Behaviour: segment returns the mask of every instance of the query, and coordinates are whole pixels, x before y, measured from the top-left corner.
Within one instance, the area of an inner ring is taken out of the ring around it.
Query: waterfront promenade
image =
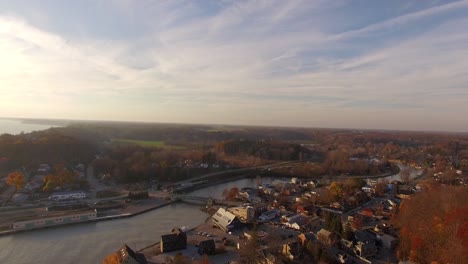
[[[134,201],[123,208],[119,209],[115,209],[107,211],[100,213],[98,217],[95,218],[77,222],[63,223],[45,226],[31,228],[16,230],[5,230],[0,232],[0,235],[7,235],[15,233],[39,229],[48,228],[52,228],[60,226],[67,225],[86,223],[93,222],[110,220],[122,218],[135,216],[156,209],[169,205],[176,201],[172,201],[160,198],[148,198],[150,199],[138,200]],[[41,219],[39,217],[31,219]],[[17,213],[19,211],[14,211]]]

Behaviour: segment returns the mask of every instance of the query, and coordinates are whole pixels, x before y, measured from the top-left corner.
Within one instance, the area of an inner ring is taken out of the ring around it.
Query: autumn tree
[[[201,264],[212,264],[208,256],[207,255],[203,255],[201,259],[200,259],[198,263]]]
[[[14,186],[15,188],[15,193],[17,192],[24,187],[25,183],[25,179],[23,174],[20,172],[12,172],[7,176],[6,181],[5,179],[7,185]]]
[[[246,244],[242,247],[239,253],[240,254],[242,263],[249,264],[256,264],[261,258],[261,256],[258,250],[260,245],[258,239],[258,235],[256,226],[254,225],[251,236],[248,240]]]
[[[429,191],[424,191],[413,195],[411,199],[403,201],[400,207],[400,211],[395,220],[396,225],[400,228],[400,244],[397,251],[398,257],[402,260],[409,260],[418,263],[463,263],[468,257],[468,187],[444,186],[438,188],[434,188]]]
[[[5,180],[7,185],[14,186],[15,189],[11,196],[7,198],[3,204],[3,206],[8,203],[13,196],[21,189],[24,187],[25,183],[24,175],[20,172],[12,172],[7,176]]]
[[[345,180],[344,180],[342,185],[345,192],[347,193],[351,193],[355,191],[359,191],[365,184],[366,183],[362,180],[357,178],[349,178]]]
[[[375,188],[375,193],[380,196],[385,194],[387,188],[387,184],[384,182],[380,182],[376,184],[374,190]]]
[[[345,227],[343,231],[343,238],[350,241],[353,240],[354,236],[355,235],[353,230],[349,222],[345,225]]]
[[[343,184],[335,181],[331,183],[329,187],[330,192],[336,197],[338,198],[342,198],[344,195],[344,191]]]
[[[340,216],[337,215],[332,213],[327,213],[325,217],[325,228],[330,231],[334,232],[339,235],[340,235],[340,237],[343,232],[343,228]]]
[[[103,261],[102,263],[105,264],[119,264],[121,263],[121,259],[120,255],[116,252],[109,254]]]
[[[172,261],[173,264],[190,264],[193,262],[188,257],[183,255],[180,253],[179,253],[175,255]]]
[[[223,195],[225,199],[231,201],[236,199],[238,195],[239,191],[240,190],[236,187],[232,187],[230,190],[226,189],[223,191]]]
[[[321,244],[319,242],[309,241],[306,245],[306,249],[307,251],[316,263],[318,263],[321,257],[323,251],[322,248]]]
[[[400,170],[400,177],[402,182],[406,184],[407,183],[410,181],[410,172],[408,168],[407,168]]]

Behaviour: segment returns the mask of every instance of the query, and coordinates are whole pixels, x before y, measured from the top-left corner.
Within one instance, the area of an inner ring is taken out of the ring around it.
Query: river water
[[[194,227],[204,222],[207,217],[205,213],[201,212],[198,207],[179,203],[174,204],[133,217],[99,222],[73,225],[32,231],[0,237],[0,263],[4,264],[61,263],[101,263],[106,255],[116,250],[124,243],[136,250],[152,244],[160,240],[160,236],[170,232],[172,228],[184,226]]]
[[[27,133],[34,131],[44,130],[49,128],[52,127],[51,125],[37,124],[24,123],[23,121],[19,120],[5,119],[1,119],[0,117],[0,135],[6,133],[14,135],[22,133],[22,132]]]
[[[57,227],[20,233],[0,237],[0,263],[22,264],[39,263],[101,263],[103,258],[108,254],[116,250],[124,243],[137,250],[152,244],[160,240],[160,236],[169,232],[175,227],[194,227],[204,222],[208,216],[197,206],[181,203],[177,203],[133,217],[99,222]],[[221,197],[224,189],[236,186],[240,188],[249,186],[255,186],[256,179],[243,179],[232,182],[225,183],[198,190],[191,194],[197,195]],[[262,182],[271,182],[272,179],[268,178]]]
[[[124,243],[135,249],[140,249],[159,241],[161,235],[170,232],[171,228],[185,226],[194,227],[204,222],[208,215],[200,211],[199,207],[182,203],[178,203],[148,212],[144,214],[129,218],[59,227],[14,234],[0,237],[0,264],[61,263],[100,263],[106,255],[116,250]],[[209,196],[221,199],[223,190],[235,187],[241,188],[257,186],[257,179],[247,178],[217,185],[194,191],[190,194],[201,196]],[[261,183],[272,183],[273,178],[263,177]],[[411,177],[415,177],[420,171],[411,169]],[[398,175],[386,177],[387,180],[398,179]]]

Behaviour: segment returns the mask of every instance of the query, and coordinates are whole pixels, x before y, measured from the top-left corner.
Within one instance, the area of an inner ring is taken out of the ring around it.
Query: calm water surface
[[[0,263],[4,264],[8,263],[15,264],[50,263],[101,263],[107,254],[117,250],[124,242],[134,249],[140,249],[159,241],[161,235],[170,232],[172,228],[184,226],[194,227],[204,222],[208,215],[200,211],[198,207],[185,204],[178,203],[148,212],[144,214],[129,218],[91,223],[66,226],[59,227],[14,234],[14,235],[0,237]]]
[[[208,216],[196,206],[182,203],[178,203],[149,212],[135,217],[94,223],[73,225],[21,233],[13,235],[0,237],[0,263],[24,264],[37,263],[100,263],[106,255],[116,250],[124,243],[135,249],[140,249],[159,241],[161,235],[170,232],[171,228],[185,226],[194,227],[204,222]],[[223,190],[235,187],[254,187],[257,183],[256,179],[249,178],[221,184],[194,191],[192,195],[207,196],[221,198]],[[272,183],[273,178],[263,177],[261,183]],[[420,170],[413,169],[411,172],[412,178],[418,174]],[[383,178],[389,180],[399,179],[399,175]]]
[[[49,125],[39,124],[32,124],[24,123],[20,120],[16,120],[2,119],[0,117],[0,135],[6,133],[14,135],[22,133],[22,132],[27,133],[34,131],[44,130],[49,128],[53,126]]]
[[[198,206],[181,203],[177,203],[169,206],[154,210],[150,212],[130,218],[58,227],[15,234],[8,236],[0,236],[0,263],[22,264],[43,263],[100,263],[106,255],[116,250],[124,243],[135,249],[140,249],[159,241],[161,235],[170,232],[172,228],[185,226],[194,227],[202,223],[207,219],[208,215],[202,212]],[[224,189],[234,187],[253,187],[256,183],[256,179],[244,179],[236,181],[217,185],[195,191],[195,195],[221,197]],[[271,182],[272,178],[263,178],[262,183]]]

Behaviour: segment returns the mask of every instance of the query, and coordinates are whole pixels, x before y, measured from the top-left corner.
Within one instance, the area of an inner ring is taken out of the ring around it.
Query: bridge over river
[[[210,197],[197,196],[193,195],[172,194],[171,196],[171,200],[176,201],[194,202],[199,203],[216,205],[237,206],[241,206],[243,202],[235,201],[230,201],[222,199],[217,199]]]

